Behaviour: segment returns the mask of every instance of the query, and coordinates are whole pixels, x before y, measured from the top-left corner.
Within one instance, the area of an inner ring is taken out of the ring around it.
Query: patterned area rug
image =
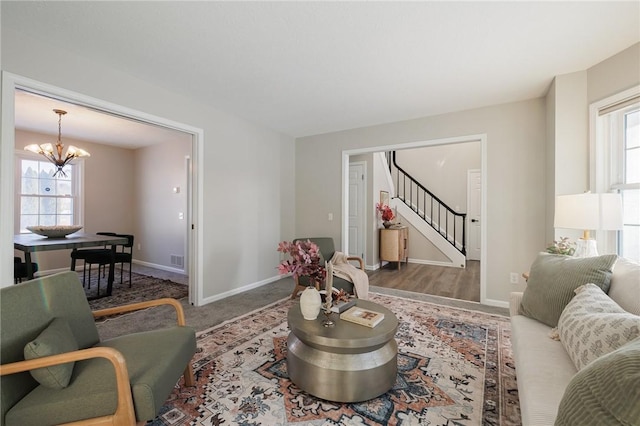
[[[510,344],[510,326],[508,318],[402,298],[372,293],[369,299],[392,310],[401,322],[396,337],[399,349],[397,381],[393,388],[382,396],[362,403],[342,404],[318,399],[300,390],[288,379],[286,365],[287,311],[296,301],[284,300],[249,314],[236,318],[198,334],[198,351],[194,359],[197,386],[184,389],[178,386],[165,404],[159,417],[149,424],[156,425],[467,425],[517,425],[521,424],[515,373]]]
[[[95,310],[113,307],[131,303],[166,297],[180,299],[188,296],[188,286],[165,279],[161,279],[132,272],[132,284],[130,289],[128,279],[128,273],[125,269],[123,284],[120,284],[120,275],[119,268],[117,268],[112,292],[111,296],[88,301],[91,309]],[[92,276],[91,287],[85,286],[85,294],[89,297],[94,297],[97,293],[97,275],[94,269]],[[100,280],[100,294],[105,294],[107,280],[106,276]],[[82,270],[78,274],[81,282],[82,280]]]

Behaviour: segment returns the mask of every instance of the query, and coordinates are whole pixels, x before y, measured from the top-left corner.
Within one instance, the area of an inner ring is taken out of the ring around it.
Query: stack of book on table
[[[349,300],[345,301],[341,301],[333,302],[331,307],[331,311],[335,313],[341,313],[345,311],[356,304],[356,299],[354,298],[350,298]]]
[[[360,307],[354,306],[345,311],[340,314],[340,319],[362,325],[372,328],[381,322],[384,318],[384,314],[366,309]]]

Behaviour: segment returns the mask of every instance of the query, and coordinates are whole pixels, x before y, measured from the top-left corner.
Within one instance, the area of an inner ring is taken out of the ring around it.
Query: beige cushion
[[[24,352],[24,357],[27,360],[69,352],[79,349],[76,341],[67,321],[61,318],[55,318],[40,335],[30,342],[25,345]],[[30,372],[34,379],[44,386],[49,388],[62,389],[68,386],[73,370],[75,362],[71,362],[32,370]]]
[[[562,312],[574,295],[573,291],[582,284],[593,283],[608,292],[613,266],[617,258],[616,254],[585,258],[577,258],[568,256],[540,253],[531,266],[529,279],[522,299],[520,312],[528,317],[536,319],[551,327],[555,327]]]
[[[560,341],[550,339],[548,335],[550,328],[536,320],[527,317],[523,315],[511,316],[511,339],[520,405],[522,424],[533,426],[552,425],[556,416],[559,403],[568,384],[577,371],[573,363],[566,353]]]
[[[608,295],[625,310],[640,316],[640,263],[635,262],[624,258],[618,258],[613,270],[610,287]]]
[[[637,339],[594,361],[575,375],[567,387],[560,403],[555,426],[567,426],[638,425],[640,420],[640,339]]]
[[[623,345],[640,336],[640,317],[624,310],[609,297],[597,286],[593,284],[587,284],[577,288],[575,297],[568,303],[561,316],[558,323],[558,330],[561,342],[578,370],[580,370],[596,359],[619,348]]]

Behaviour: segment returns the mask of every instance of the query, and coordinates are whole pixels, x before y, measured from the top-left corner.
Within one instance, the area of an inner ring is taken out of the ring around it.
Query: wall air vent
[[[182,268],[184,267],[184,256],[176,255],[170,255],[170,265]]]

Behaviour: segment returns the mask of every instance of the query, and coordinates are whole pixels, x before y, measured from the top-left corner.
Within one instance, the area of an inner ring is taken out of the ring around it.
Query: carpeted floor
[[[518,396],[511,352],[509,318],[502,316],[372,292],[371,300],[392,310],[401,322],[396,337],[399,349],[397,382],[391,390],[379,398],[359,404],[342,404],[320,400],[301,391],[287,379],[286,362],[287,310],[299,301],[285,299],[198,333],[198,351],[194,359],[197,383],[196,388],[176,388],[153,425],[384,425],[471,425],[490,424],[507,426],[520,424]]]

